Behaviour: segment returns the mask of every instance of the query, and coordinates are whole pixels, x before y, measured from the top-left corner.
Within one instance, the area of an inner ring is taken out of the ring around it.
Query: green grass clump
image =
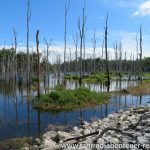
[[[66,74],[65,77],[65,79],[72,79],[76,80],[80,79],[80,75],[78,74]]]
[[[34,98],[32,102],[33,102],[33,106],[36,108],[44,110],[67,110],[89,106],[91,106],[102,103],[106,103],[107,102],[110,95],[109,93],[98,93],[94,91],[90,91],[89,89],[81,87],[77,89],[73,90],[66,90],[66,89],[62,87],[60,88],[56,87],[55,91],[53,91],[45,95],[43,94],[40,95],[40,98],[36,97]]]
[[[150,72],[146,72],[145,74],[144,72],[144,77],[150,77]]]

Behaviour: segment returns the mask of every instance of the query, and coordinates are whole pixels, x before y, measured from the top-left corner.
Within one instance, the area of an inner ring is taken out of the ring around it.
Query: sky
[[[136,34],[139,33],[140,25],[142,25],[143,37],[143,56],[150,56],[150,0],[86,0],[86,8],[85,13],[87,17],[86,26],[86,45],[87,53],[92,54],[93,51],[92,46],[92,41],[93,33],[96,32],[97,44],[97,48],[96,50],[97,54],[101,52],[101,48],[104,32],[104,28],[106,15],[108,12],[108,46],[110,51],[110,55],[112,56],[113,50],[113,43],[121,41],[122,45],[123,52],[127,51],[129,55],[136,52]],[[63,54],[64,40],[64,8],[66,0],[31,0],[31,10],[30,33],[30,47],[35,51],[35,36],[37,29],[40,31],[39,39],[40,41],[40,48],[44,53],[45,49],[44,36],[47,40],[52,39],[52,43],[51,50],[54,53],[58,53]],[[0,11],[0,43],[1,47],[6,46],[12,45],[13,39],[13,28],[15,28],[17,32],[18,50],[25,50],[26,40],[26,6],[27,0],[1,0]],[[77,18],[82,15],[82,9],[84,4],[84,0],[70,0],[70,5],[68,14],[67,19],[67,51],[69,54],[69,47],[74,52],[74,46],[72,38],[72,34],[78,31],[77,22]]]

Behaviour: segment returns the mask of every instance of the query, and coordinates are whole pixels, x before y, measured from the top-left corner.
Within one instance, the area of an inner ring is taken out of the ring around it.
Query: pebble
[[[72,132],[68,133],[69,132],[59,131],[49,131],[43,135],[43,139],[42,143],[41,140],[37,138],[35,141],[36,145],[31,146],[31,150],[56,150],[60,148],[61,144],[63,144],[63,140],[69,138],[76,137],[89,134],[96,131],[99,131],[99,135],[105,128],[109,127],[118,128],[122,130],[127,129],[127,131],[123,131],[129,133],[133,135],[134,138],[114,131],[108,131],[104,134],[102,138],[98,138],[97,143],[98,144],[104,144],[104,145],[108,142],[117,144],[120,143],[127,144],[131,143],[140,144],[146,144],[150,142],[150,133],[146,133],[142,131],[150,132],[150,127],[148,126],[146,127],[144,126],[150,123],[150,112],[146,112],[145,114],[147,114],[147,118],[143,118],[142,122],[141,120],[136,129],[138,129],[139,130],[132,129],[128,130],[127,128],[131,126],[129,125],[134,125],[138,122],[140,117],[143,114],[137,114],[137,113],[133,111],[139,109],[137,108],[132,107],[127,111],[119,110],[118,112],[113,114],[109,114],[107,118],[101,119],[103,120],[99,119],[98,120],[91,123],[84,121],[83,120],[83,125],[84,126],[80,127],[75,126]],[[93,143],[93,142],[98,135],[93,135],[78,141],[80,144],[84,143],[88,144]],[[72,140],[65,143],[69,144],[73,144],[78,142],[76,141],[78,140]],[[138,108],[140,109],[138,110],[145,109],[143,106]],[[29,150],[29,148],[25,146],[24,150]],[[87,150],[87,148],[83,148],[83,150]],[[149,104],[149,108],[150,110],[150,106]],[[129,111],[133,110],[132,111],[132,112]],[[134,139],[137,138],[137,140]]]

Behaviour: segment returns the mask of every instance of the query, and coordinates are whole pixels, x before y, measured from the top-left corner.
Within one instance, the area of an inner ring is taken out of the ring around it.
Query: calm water
[[[94,108],[88,108],[66,112],[59,112],[61,113],[53,112],[41,112],[32,108],[31,102],[29,101],[30,97],[27,98],[26,94],[25,83],[18,83],[15,87],[12,82],[8,81],[1,81],[0,84],[0,140],[11,138],[26,136],[37,136],[46,130],[49,124],[62,125],[66,126],[69,125],[80,125],[80,119],[82,118],[85,120],[90,121],[94,118],[102,118],[113,112],[117,111],[119,109],[127,109],[131,105],[145,104],[150,98],[150,95],[140,96],[135,96],[129,95],[112,97],[109,104],[98,105]],[[137,83],[133,81],[129,82],[125,81],[120,82],[112,81],[110,88],[111,91],[117,90],[125,88],[129,86],[136,85]],[[85,84],[85,86],[89,88],[98,92],[106,91],[107,88],[102,84]],[[67,88],[74,88],[78,86],[77,82],[71,81],[67,81]],[[51,78],[50,82],[50,86],[53,87],[57,84],[57,80],[55,78]],[[36,91],[30,91],[30,95],[36,95]]]

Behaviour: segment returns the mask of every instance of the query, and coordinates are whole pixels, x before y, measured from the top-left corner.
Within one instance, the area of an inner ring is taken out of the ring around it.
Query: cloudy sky
[[[86,14],[87,18],[86,27],[86,45],[88,53],[92,53],[92,44],[91,40],[94,32],[96,31],[97,41],[97,52],[101,50],[101,48],[104,30],[105,18],[108,11],[109,16],[108,25],[108,40],[110,51],[113,47],[113,43],[117,41],[121,41],[123,46],[123,51],[128,51],[128,54],[136,52],[136,35],[139,31],[140,25],[142,25],[143,33],[143,51],[144,56],[150,56],[150,0],[87,0],[86,5]],[[60,50],[58,52],[63,53],[64,24],[64,10],[65,0],[31,0],[31,5],[32,15],[30,25],[30,47],[35,47],[35,38],[36,30],[39,29],[40,31],[40,41],[41,51],[44,51],[45,48],[44,43],[44,37],[53,40],[52,51]],[[25,49],[26,39],[26,0],[1,0],[0,10],[0,45],[3,46],[4,44],[8,46],[13,42],[13,33],[12,31],[13,27],[17,30],[18,38],[19,49]],[[82,8],[85,0],[70,0],[70,7],[67,20],[67,42],[69,46],[73,52],[73,48],[72,33],[78,32],[77,23],[77,19],[82,13]]]

